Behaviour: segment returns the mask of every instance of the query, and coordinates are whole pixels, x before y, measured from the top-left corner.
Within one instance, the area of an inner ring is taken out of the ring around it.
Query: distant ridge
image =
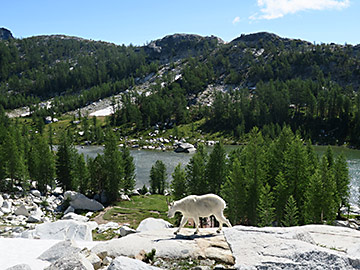
[[[0,28],[0,40],[7,40],[12,39],[14,38],[10,30],[9,30],[5,28]]]

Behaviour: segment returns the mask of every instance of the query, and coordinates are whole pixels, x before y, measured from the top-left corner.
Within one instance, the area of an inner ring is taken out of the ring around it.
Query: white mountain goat
[[[178,229],[175,233],[176,235],[184,225],[185,225],[189,218],[192,218],[194,220],[196,228],[195,234],[199,233],[199,217],[208,217],[214,215],[218,221],[220,225],[217,231],[219,233],[223,227],[223,223],[227,224],[228,227],[231,227],[231,223],[223,216],[223,211],[226,206],[225,201],[220,197],[216,195],[212,194],[198,195],[191,195],[186,197],[182,199],[168,204],[169,208],[168,213],[168,217],[173,218],[176,212],[181,212],[183,216],[182,217],[180,225]]]

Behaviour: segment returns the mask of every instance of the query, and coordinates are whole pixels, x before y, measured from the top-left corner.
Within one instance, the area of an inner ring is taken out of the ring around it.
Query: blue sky
[[[143,0],[104,0],[100,1],[88,0],[61,0],[57,1],[49,0],[4,0],[1,4],[0,27],[4,27],[12,31],[13,35],[18,38],[23,38],[36,35],[61,34],[83,37],[87,39],[100,40],[121,44],[127,44],[141,45],[169,34],[178,33],[188,33],[204,35],[215,35],[226,41],[230,41],[240,35],[262,31],[272,32],[283,37],[298,38],[318,43],[360,44],[360,0],[216,0],[195,0],[169,1],[159,0],[155,1]]]

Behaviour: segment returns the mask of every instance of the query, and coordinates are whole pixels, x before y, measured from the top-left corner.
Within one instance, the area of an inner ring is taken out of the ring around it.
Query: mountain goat
[[[225,201],[220,197],[216,195],[212,194],[198,195],[191,195],[184,198],[180,200],[173,202],[169,204],[168,217],[173,218],[176,212],[181,212],[183,216],[182,217],[179,228],[175,233],[176,235],[188,220],[191,217],[194,221],[196,228],[195,234],[199,233],[199,217],[208,217],[214,215],[218,221],[220,225],[217,231],[219,233],[223,227],[223,223],[227,224],[228,227],[232,227],[230,223],[223,215],[223,211],[226,206]]]

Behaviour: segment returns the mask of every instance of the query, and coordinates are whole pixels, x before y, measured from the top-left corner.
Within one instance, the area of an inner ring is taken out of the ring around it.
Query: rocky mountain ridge
[[[7,40],[12,39],[14,38],[10,30],[9,30],[5,28],[0,28],[0,41],[3,40]]]

